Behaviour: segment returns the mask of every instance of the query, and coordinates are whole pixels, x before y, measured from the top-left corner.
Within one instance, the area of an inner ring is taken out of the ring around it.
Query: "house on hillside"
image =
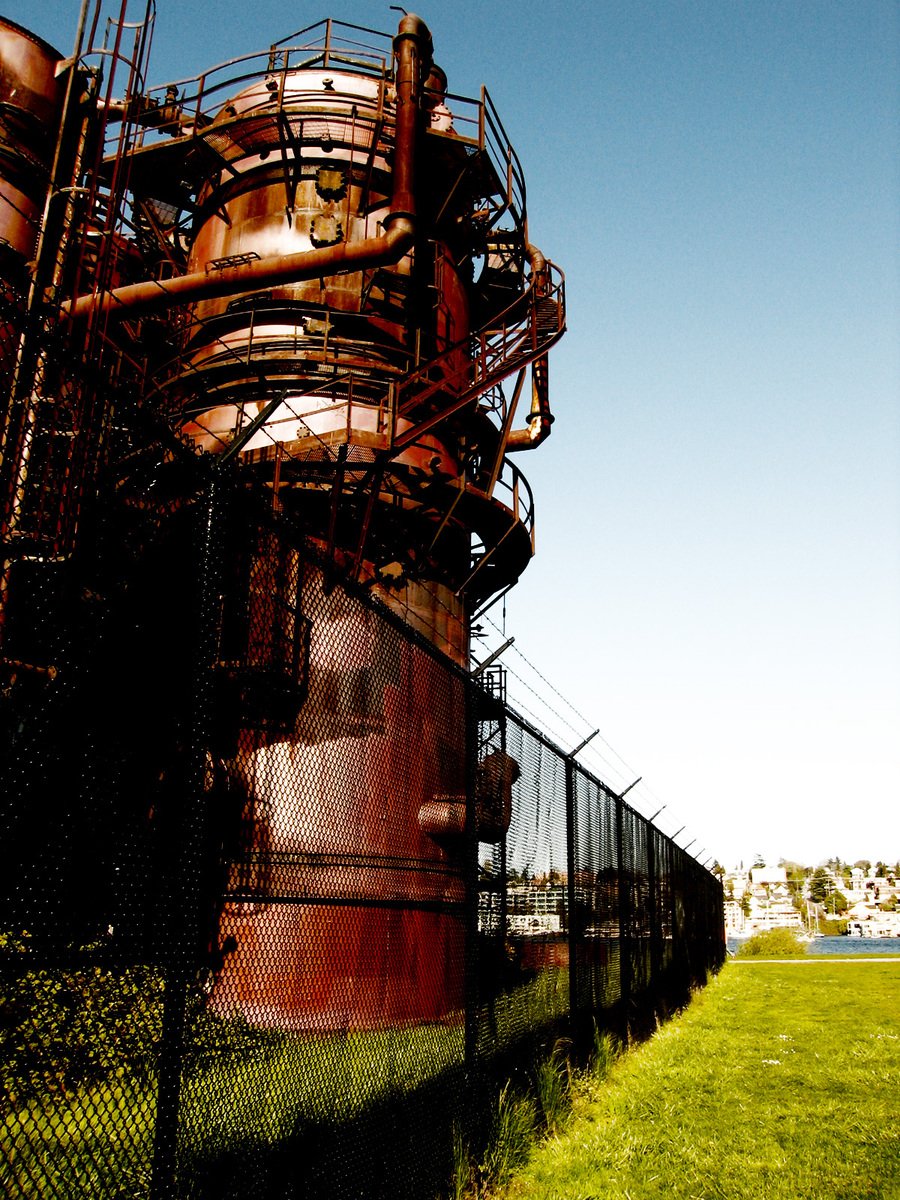
[[[787,877],[786,869],[782,867],[761,867],[752,869],[750,873],[750,910],[746,925],[748,932],[756,932],[774,928],[790,928],[800,932],[803,927],[801,912],[794,905],[793,896]]]

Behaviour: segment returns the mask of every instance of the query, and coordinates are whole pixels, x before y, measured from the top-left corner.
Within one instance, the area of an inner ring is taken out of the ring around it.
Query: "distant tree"
[[[755,856],[753,864],[753,869],[764,868],[766,864],[765,858],[761,854],[757,853]]]
[[[875,871],[876,877],[885,877],[888,873],[888,866],[883,862],[880,861],[876,863],[876,869]]]
[[[804,903],[803,895],[808,869],[794,861],[781,858],[777,864],[785,870],[787,882],[791,894],[791,898],[794,908],[802,911]]]
[[[808,874],[810,870],[799,863],[781,858],[778,865],[784,869],[786,873],[786,877],[789,885],[794,892],[801,890]]]
[[[798,875],[803,875],[806,869],[799,863],[793,860],[789,860],[783,857],[778,859],[778,866],[785,869],[788,878]]]
[[[819,931],[824,935],[828,937],[835,936],[842,936],[846,935],[848,926],[848,920],[836,917],[824,917],[819,924]]]
[[[849,904],[845,896],[839,891],[835,890],[830,893],[825,901],[826,912],[833,914],[840,914],[846,912],[849,907]]]
[[[862,859],[854,861],[853,866],[862,870],[867,873],[870,869],[872,864],[871,864],[870,860]]]
[[[819,904],[824,903],[829,894],[833,889],[833,884],[828,872],[825,867],[817,867],[814,871],[811,878],[809,888],[809,896],[812,901]]]

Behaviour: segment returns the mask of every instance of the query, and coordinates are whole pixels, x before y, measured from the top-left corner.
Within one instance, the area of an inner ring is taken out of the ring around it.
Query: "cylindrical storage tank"
[[[319,1030],[368,1028],[456,1017],[465,1007],[465,830],[436,831],[423,816],[438,806],[466,809],[466,699],[460,679],[309,565],[290,600],[309,622],[309,685],[292,730],[245,723],[227,771],[246,791],[241,852],[232,858],[216,953],[219,965],[210,1001],[214,1011],[268,1027]],[[308,279],[195,303],[180,362],[167,386],[183,405],[185,432],[207,453],[225,450],[281,391],[281,403],[241,447],[246,465],[281,473],[280,505],[297,507],[314,537],[351,561],[359,536],[359,510],[352,507],[350,476],[364,472],[415,420],[395,412],[397,387],[421,362],[466,341],[469,330],[469,293],[449,248],[420,220],[411,248],[373,269],[345,270],[336,260],[341,246],[379,238],[396,212],[397,100],[393,79],[320,68],[278,72],[247,87],[221,106],[201,138],[223,168],[200,184],[188,265],[191,275],[335,246],[336,266]],[[468,625],[465,603],[442,577],[405,578],[412,547],[433,542],[441,515],[421,499],[429,481],[452,487],[465,471],[459,430],[429,432],[393,458],[375,480],[364,572],[390,608],[459,664],[468,663]],[[469,539],[452,528],[441,531],[441,553],[455,560],[449,578],[463,578],[469,561]],[[448,394],[461,390],[470,379],[465,348],[444,358]],[[429,114],[417,101],[420,140]],[[345,487],[341,505],[332,490]]]
[[[391,211],[392,167],[396,98],[388,81],[339,71],[292,71],[255,84],[223,105],[202,141],[225,167],[199,189],[188,271],[214,272],[220,265],[337,247],[379,236]],[[452,259],[427,230],[422,230],[414,251],[374,271],[322,270],[314,279],[266,288],[251,295],[201,301],[193,307],[194,326],[184,354],[190,371],[212,371],[208,386],[222,385],[224,356],[254,363],[305,360],[305,372],[350,369],[387,381],[402,376],[416,358],[430,357],[465,339],[469,328],[468,299]]]
[[[33,261],[47,197],[56,138],[59,130],[65,82],[55,74],[62,55],[35,35],[0,16],[0,284],[12,309],[23,303],[29,282],[29,264]],[[17,328],[14,321],[0,321],[0,370],[7,379],[16,355]]]
[[[336,447],[344,445],[357,469],[374,460],[412,421],[394,414],[398,386],[422,360],[442,355],[441,369],[450,395],[468,383],[469,296],[462,268],[436,232],[420,221],[414,246],[395,260],[370,270],[323,269],[316,277],[195,303],[181,355],[163,386],[184,405],[185,431],[205,452],[220,453],[257,418],[277,388],[283,391],[284,401],[242,449],[262,464],[288,455],[295,489],[305,487],[301,459],[318,489],[335,469]],[[377,238],[391,219],[397,147],[397,94],[391,77],[324,69],[282,70],[254,83],[223,103],[202,133],[203,157],[221,165],[198,188],[196,217],[189,250],[188,273],[214,275],[221,267],[343,247]],[[394,533],[375,541],[398,540],[377,566],[403,559],[407,544],[431,538],[411,530],[418,507],[411,494],[425,480],[458,481],[464,470],[457,430],[428,435],[392,458],[383,486]],[[468,661],[468,639],[462,604],[446,586],[437,602],[417,586],[414,600],[394,580],[383,593],[387,602],[405,614],[415,612],[415,625],[462,665]],[[459,559],[450,577],[464,578],[469,554],[468,539],[443,534],[443,554]],[[382,505],[376,504],[371,520],[376,531],[383,520]],[[308,515],[317,498],[297,495]],[[433,117],[422,104],[418,118],[424,127]],[[448,192],[459,163],[446,168]],[[442,82],[444,74],[435,68],[428,83]],[[408,508],[407,527],[398,516],[398,506]]]
[[[28,262],[34,255],[42,215],[47,195],[55,142],[59,127],[65,80],[56,77],[56,68],[63,56],[48,44],[10,21],[0,17],[0,129],[3,135],[0,141],[0,234],[4,247]]]
[[[231,862],[227,904],[218,931],[224,959],[210,999],[214,1010],[225,1017],[236,1013],[261,1026],[302,1030],[359,1029],[442,1019],[461,1013],[464,1005],[465,886],[461,831],[435,838],[419,818],[427,808],[465,796],[465,699],[462,684],[356,600],[337,589],[325,596],[318,571],[305,571],[303,607],[312,613],[309,692],[293,736],[284,740],[245,736],[240,766],[250,800],[245,817],[244,851]]]
[[[380,116],[388,102],[386,83],[382,80],[335,71],[294,71],[259,81],[224,104],[203,141],[230,165],[198,193],[199,224],[191,246],[189,270],[203,269],[210,263],[236,255],[271,256],[358,240],[372,235],[387,212],[390,150]],[[326,272],[318,279],[273,290],[273,298],[303,300],[337,310],[360,311],[361,274],[330,275]],[[229,309],[229,301],[203,301],[194,312],[202,322]]]

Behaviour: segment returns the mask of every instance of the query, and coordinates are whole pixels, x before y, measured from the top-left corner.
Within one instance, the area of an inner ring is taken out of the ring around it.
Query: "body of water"
[[[861,955],[866,956],[887,955],[900,956],[900,938],[865,938],[845,936],[823,936],[806,943],[807,955]],[[735,953],[745,939],[727,938],[727,947],[730,953]]]

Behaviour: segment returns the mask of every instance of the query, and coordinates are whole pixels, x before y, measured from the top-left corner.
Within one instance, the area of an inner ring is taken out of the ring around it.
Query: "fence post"
[[[211,471],[194,515],[193,542],[195,549],[194,603],[184,617],[197,621],[189,715],[180,748],[180,762],[171,764],[173,777],[168,792],[170,843],[169,858],[170,868],[159,927],[162,938],[165,992],[158,1072],[157,1104],[149,1200],[168,1200],[176,1195],[177,1158],[181,1087],[190,993],[200,965],[203,889],[203,853],[206,823],[205,791],[212,734],[213,704],[211,669],[216,647],[221,566],[221,540],[224,535],[222,484],[218,471]]]
[[[479,734],[479,684],[470,680],[465,680],[465,783],[466,801],[465,824],[465,948],[464,959],[465,981],[464,989],[465,1003],[464,1060],[469,1081],[474,1081],[478,1055],[479,958],[479,880],[476,782]]]
[[[577,833],[576,810],[576,781],[575,777],[576,765],[573,754],[565,756],[565,791],[567,874],[567,911],[569,994],[569,1021],[574,1036],[578,1017],[578,965],[577,961],[578,935],[576,915],[576,841]]]
[[[177,1156],[177,1142],[182,1062],[183,1058],[188,982],[183,971],[173,964],[165,973],[165,989],[157,1089],[157,1101],[150,1189],[151,1200],[164,1200],[175,1195],[175,1180]]]
[[[631,906],[630,883],[627,876],[625,850],[624,815],[625,804],[621,795],[617,795],[615,799],[616,807],[616,836],[618,879],[620,1000],[622,1015],[623,1041],[627,1044],[629,1036],[631,997],[631,939],[630,935],[631,915]]]
[[[650,946],[650,972],[649,987],[653,1000],[654,1008],[658,1007],[661,967],[661,931],[659,925],[658,880],[658,871],[656,837],[654,826],[648,821],[646,825],[647,847],[648,903],[648,919]]]

